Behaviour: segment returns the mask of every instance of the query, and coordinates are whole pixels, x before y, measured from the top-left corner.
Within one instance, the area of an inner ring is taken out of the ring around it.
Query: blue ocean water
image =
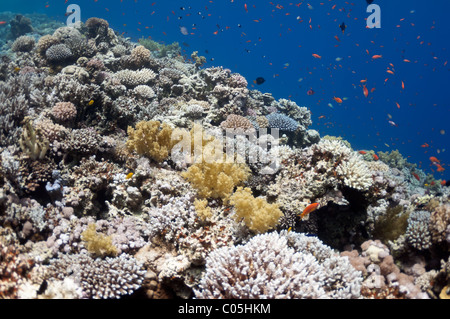
[[[349,141],[356,150],[388,151],[398,149],[409,162],[418,164],[420,168],[438,178],[449,179],[447,166],[450,162],[450,149],[448,145],[450,110],[447,88],[450,82],[448,41],[450,34],[447,17],[450,12],[450,2],[438,0],[424,1],[415,0],[405,1],[374,0],[381,10],[379,28],[367,28],[366,21],[370,14],[366,0],[340,1],[332,0],[310,1],[212,0],[172,0],[168,1],[148,0],[109,0],[55,1],[20,0],[16,1],[1,1],[0,10],[27,13],[44,13],[63,22],[67,20],[66,9],[69,4],[79,4],[82,22],[93,16],[106,19],[115,30],[135,40],[145,36],[165,43],[180,42],[187,57],[195,50],[208,58],[206,66],[223,66],[246,77],[250,88],[272,93],[274,97],[291,99],[301,106],[307,106],[313,113],[313,127],[323,135],[341,136]],[[446,171],[437,173],[429,159],[430,155],[437,157]],[[265,83],[258,85],[252,82],[258,77],[264,77]],[[185,35],[180,31],[183,26],[189,32]],[[346,27],[343,33],[339,26],[344,22]],[[363,89],[364,85],[369,93],[366,98]],[[315,91],[311,96],[307,94],[308,90]]]

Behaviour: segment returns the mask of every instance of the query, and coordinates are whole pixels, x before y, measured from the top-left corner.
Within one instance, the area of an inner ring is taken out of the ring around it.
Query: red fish
[[[358,154],[360,154],[364,155],[368,153],[362,150],[358,152],[360,153]]]
[[[374,160],[377,161],[379,160],[379,157],[375,154],[372,155]]]
[[[311,213],[317,209],[319,205],[319,203],[312,203],[307,206],[300,215],[300,219],[301,219],[305,216]]]
[[[415,178],[416,179],[419,181],[420,181],[420,177],[415,173],[413,172],[412,174]]]
[[[0,25],[4,25],[7,24],[7,21],[0,21]]]
[[[321,59],[321,56],[317,54],[312,54],[312,56],[316,58]]]
[[[425,143],[420,146],[423,148],[429,147],[429,144],[427,143]]]
[[[373,54],[372,59],[378,59],[382,58],[382,55],[374,55]]]
[[[441,181],[440,185],[441,184],[443,186],[445,186],[447,182],[448,181],[445,180]]]

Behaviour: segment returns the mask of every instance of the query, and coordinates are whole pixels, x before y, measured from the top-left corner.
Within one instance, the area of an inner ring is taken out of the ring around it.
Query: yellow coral
[[[246,226],[251,230],[258,233],[263,233],[276,226],[282,214],[282,213],[277,204],[269,204],[264,198],[254,198],[250,188],[245,188],[239,187],[236,191],[230,198],[230,202],[235,208],[235,213],[234,218],[238,221],[243,220]]]
[[[212,217],[212,213],[211,208],[206,205],[208,205],[208,201],[205,199],[206,200],[195,199],[194,204],[195,209],[200,219],[204,221]]]
[[[195,189],[197,189],[199,195],[204,198],[222,198],[226,203],[233,191],[235,186],[237,186],[244,181],[247,180],[250,175],[250,169],[246,164],[230,163],[225,163],[225,161],[219,161],[211,163],[203,162],[192,165],[187,171],[182,173],[182,176],[188,180]]]
[[[128,133],[129,137],[127,143],[128,150],[132,150],[141,155],[144,155],[157,161],[161,162],[169,156],[174,143],[171,138],[173,130],[168,124],[157,121],[141,121],[136,124],[136,128],[128,127]]]
[[[117,246],[116,248],[112,242],[112,237],[96,232],[96,226],[94,223],[88,225],[87,229],[81,234],[81,238],[85,243],[87,250],[91,253],[96,257],[115,256],[118,254]]]

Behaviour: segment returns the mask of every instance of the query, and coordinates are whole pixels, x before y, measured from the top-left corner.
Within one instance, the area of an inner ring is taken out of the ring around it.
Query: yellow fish
[[[88,104],[90,106],[92,106],[94,104],[94,100],[90,100]]]
[[[131,172],[126,175],[126,179],[131,179],[134,174],[134,173]]]

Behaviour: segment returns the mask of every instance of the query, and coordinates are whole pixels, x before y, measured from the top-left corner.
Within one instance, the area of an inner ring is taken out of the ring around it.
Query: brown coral
[[[246,118],[242,116],[234,114],[229,114],[231,115],[228,115],[226,120],[221,123],[220,126],[223,129],[230,129],[234,131],[241,131],[246,132],[255,130],[254,129],[254,127],[250,121]]]
[[[438,206],[431,214],[429,225],[433,241],[437,243],[445,241],[447,235],[446,231],[450,224],[450,205],[448,204]]]

